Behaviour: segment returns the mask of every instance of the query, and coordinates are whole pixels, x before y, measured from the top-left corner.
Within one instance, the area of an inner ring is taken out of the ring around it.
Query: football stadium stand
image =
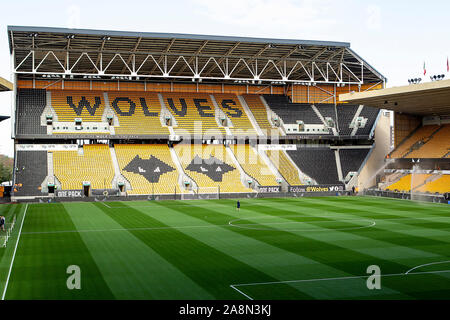
[[[360,136],[368,135],[370,134],[376,120],[380,111],[379,109],[367,106],[364,106],[361,111],[358,117],[362,117],[367,119],[366,123],[365,123],[364,127],[358,128],[357,132],[356,130],[356,135],[362,135]]]
[[[17,151],[16,154],[15,188],[17,191],[14,192],[18,195],[29,196],[40,196],[44,195],[41,191],[41,185],[44,181],[47,175],[47,151]]]
[[[243,95],[244,98],[256,121],[265,134],[269,134],[269,133],[273,126],[270,123],[268,119],[268,114],[267,110],[265,106],[261,100],[261,96],[252,94],[253,95]]]
[[[83,153],[81,155],[80,151],[53,151],[53,160],[54,174],[61,184],[62,190],[78,190],[82,188],[84,182],[90,182],[91,189],[111,189],[114,176],[114,170],[108,145],[84,145],[82,149]]]
[[[286,151],[300,169],[300,170],[313,179],[319,184],[341,184],[338,177],[336,162],[335,151],[327,147],[303,147],[296,150],[288,150]]]
[[[175,193],[180,194],[181,190],[178,182],[179,174],[173,161],[168,146],[159,144],[116,144],[115,149],[120,169],[122,174],[131,184],[132,190],[128,191],[128,194],[173,194]]]
[[[225,131],[223,127],[219,127],[216,118],[216,110],[208,94],[188,93],[163,93],[163,95],[165,106],[170,112],[175,119],[176,122],[175,133],[182,135],[187,133],[192,134],[208,134],[214,136],[221,136],[225,135]]]
[[[405,157],[409,153],[410,153],[413,147],[418,147],[426,141],[430,139],[434,132],[436,132],[440,127],[436,125],[427,125],[421,127],[416,130],[408,137],[404,139],[390,155],[391,158],[401,158]]]
[[[432,175],[430,174],[407,174],[401,178],[396,182],[392,184],[386,188],[388,190],[395,191],[410,192],[412,187],[413,190],[422,185],[426,182],[426,180]]]
[[[274,186],[278,185],[276,177],[264,161],[259,155],[252,147],[247,144],[241,144],[237,145],[231,145],[230,147],[235,156],[243,170],[251,177],[257,181],[259,185],[264,186]]]
[[[73,91],[51,90],[51,98],[52,108],[56,111],[58,122],[73,122],[78,118],[82,119],[83,122],[101,122],[105,106],[103,93],[99,91]]]
[[[416,189],[416,191],[420,192],[437,193],[441,193],[441,194],[450,192],[450,175],[446,174],[435,180],[427,183],[423,185]]]
[[[168,135],[169,133],[167,126],[163,126],[161,122],[161,106],[157,93],[123,92],[108,92],[108,97],[110,105],[118,119],[119,123],[115,127],[115,134],[151,134]]]
[[[231,121],[233,125],[231,132],[236,135],[248,135],[255,136],[256,132],[246,113],[244,109],[240,103],[236,95],[228,94],[214,94],[214,97],[218,105]]]
[[[410,158],[442,158],[447,155],[450,150],[450,123],[442,126],[430,136],[430,139],[424,142],[418,149],[414,150],[405,157]]]
[[[351,123],[355,115],[358,108],[358,106],[352,105],[343,104],[337,106],[337,114],[339,130],[339,134],[343,136],[350,136],[353,130],[350,126]]]
[[[46,134],[47,131],[46,127],[41,125],[41,116],[46,106],[46,91],[41,89],[19,89],[17,96],[17,109],[16,113],[17,123],[17,134]]]
[[[296,186],[302,184],[299,176],[297,167],[294,165],[284,152],[283,150],[267,150],[266,153],[269,158],[286,181],[290,185]]]
[[[339,151],[340,160],[342,171],[342,175],[344,179],[349,172],[358,172],[366,157],[370,149],[367,148],[363,149],[354,149],[341,148]]]
[[[215,188],[220,187],[220,192],[226,193],[253,192],[251,188],[245,186],[241,179],[240,173],[234,164],[223,145],[193,145],[179,144],[174,147],[184,170],[197,184],[201,193],[206,188]]]
[[[264,97],[271,109],[273,111],[282,119],[284,123],[295,124],[297,120],[301,120],[306,124],[322,124],[321,119],[317,115],[312,108],[310,104],[298,103],[290,103],[290,102],[287,96],[276,96],[264,95]]]

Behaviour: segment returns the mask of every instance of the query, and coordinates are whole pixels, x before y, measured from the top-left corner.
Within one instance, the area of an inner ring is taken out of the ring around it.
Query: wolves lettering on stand
[[[196,155],[192,162],[185,169],[203,174],[207,176],[211,179],[216,182],[221,182],[225,173],[235,170],[235,168],[227,164],[212,156],[208,159],[203,159]]]
[[[114,100],[111,104],[114,109],[116,113],[122,116],[132,116],[135,112],[137,106],[136,105],[130,98],[124,97],[118,97],[114,99]],[[147,105],[145,98],[139,98],[141,105],[141,107],[145,116],[155,117],[159,116],[157,112],[150,112]],[[125,102],[129,104],[129,108],[128,111],[124,111],[118,106],[119,102]]]
[[[221,103],[222,108],[227,109],[223,111],[231,117],[233,117],[238,118],[242,116],[242,111],[238,108],[234,108],[231,106],[230,105],[236,106],[236,102],[230,99],[223,99]],[[233,111],[235,112],[230,112]]]
[[[159,182],[160,176],[168,172],[174,171],[175,169],[152,155],[149,159],[143,159],[136,155],[135,158],[126,165],[123,170],[133,173],[141,175],[151,183],[155,183]]]
[[[204,111],[208,110],[212,110],[211,106],[203,105],[202,107],[201,103],[206,103],[208,102],[207,99],[194,99],[194,103],[197,108],[198,112],[199,113],[201,117],[215,117],[215,113],[213,110],[213,113],[207,113]]]
[[[87,97],[82,96],[81,100],[78,102],[78,106],[76,106],[73,102],[73,97],[71,96],[67,96],[67,102],[69,106],[73,109],[78,116],[81,116],[84,107],[86,107],[86,109],[92,117],[93,116],[94,116],[96,111],[99,107],[101,103],[101,101],[100,97],[96,97],[94,98],[95,102],[91,107],[91,103],[85,98]]]
[[[186,115],[187,111],[187,105],[185,99],[180,98],[179,100],[181,105],[181,110],[178,110],[175,105],[172,98],[167,98],[167,101],[169,106],[173,111],[175,114],[181,117],[183,117]]]

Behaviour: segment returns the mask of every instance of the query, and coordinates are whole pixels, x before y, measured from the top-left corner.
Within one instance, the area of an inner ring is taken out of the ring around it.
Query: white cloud
[[[382,25],[381,20],[381,10],[379,6],[375,5],[369,5],[366,10],[367,14],[366,26],[371,30],[380,30]]]
[[[335,22],[332,6],[338,6],[331,1],[327,0],[250,0],[232,0],[224,1],[198,0],[193,0],[193,3],[196,7],[197,12],[211,20],[220,24],[243,28],[247,30],[263,30],[267,33],[284,31],[282,32],[289,35],[309,33],[313,29],[317,35],[317,29],[329,29]]]

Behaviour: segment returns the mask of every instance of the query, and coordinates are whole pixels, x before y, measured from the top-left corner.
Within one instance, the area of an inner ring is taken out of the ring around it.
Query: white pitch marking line
[[[419,268],[426,266],[435,265],[437,264],[450,263],[450,260],[448,260],[446,261],[434,262],[420,265],[410,269],[409,270],[405,272],[405,274],[409,274],[412,271]]]
[[[289,280],[283,281],[263,282],[254,283],[238,284],[233,284],[229,286],[239,292],[243,295],[252,300],[252,298],[237,288],[235,287],[252,286],[262,285],[281,284],[297,283],[308,282],[329,281],[338,280],[343,280],[358,279],[367,278],[371,275],[364,275],[360,276],[351,276],[345,277],[325,278],[309,279],[297,280]],[[440,270],[436,271],[421,272],[405,273],[381,274],[380,277],[388,277],[399,276],[412,275],[429,274],[446,273],[450,272],[450,270]]]
[[[28,204],[26,204],[26,205],[20,228],[14,251],[8,274],[4,289],[1,300],[5,300],[5,297],[9,281],[13,265],[15,258],[16,252],[20,238],[21,234],[22,227],[25,219],[28,207]]]
[[[230,287],[237,291],[241,294],[248,298],[250,300],[254,300],[254,299],[240,290],[235,287],[234,285],[230,285]]]

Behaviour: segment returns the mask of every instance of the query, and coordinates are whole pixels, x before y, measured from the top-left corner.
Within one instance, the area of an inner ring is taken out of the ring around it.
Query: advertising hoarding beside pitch
[[[344,191],[344,186],[342,185],[301,185],[299,186],[289,186],[289,192],[293,193],[314,192],[335,192]]]

